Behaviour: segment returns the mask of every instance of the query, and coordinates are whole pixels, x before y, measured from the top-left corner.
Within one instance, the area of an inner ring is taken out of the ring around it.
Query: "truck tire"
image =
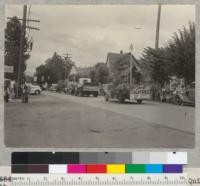
[[[98,93],[96,92],[94,92],[93,95],[94,97],[98,97]]]
[[[83,97],[84,95],[82,91],[80,91],[79,94],[80,97]]]
[[[118,101],[120,102],[118,103],[124,103],[125,101],[126,100],[122,97],[119,97]]]
[[[142,100],[137,100],[137,103],[140,104],[142,103]]]

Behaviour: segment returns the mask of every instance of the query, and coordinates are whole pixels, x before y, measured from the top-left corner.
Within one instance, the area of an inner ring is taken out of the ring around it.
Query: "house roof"
[[[123,58],[124,56],[124,54],[119,53],[115,53],[109,52],[107,55],[107,63],[109,59],[110,64],[112,65]]]
[[[121,63],[123,65],[124,63],[124,70],[122,68],[123,74],[126,74],[130,72],[129,68],[130,62],[131,57],[130,59],[131,56],[132,58],[132,66],[136,68],[136,70],[140,72],[141,70],[140,65],[136,58],[130,53],[113,53],[109,52],[107,56],[107,62],[105,63],[108,63],[108,61],[111,69],[111,72],[113,68],[116,63]]]

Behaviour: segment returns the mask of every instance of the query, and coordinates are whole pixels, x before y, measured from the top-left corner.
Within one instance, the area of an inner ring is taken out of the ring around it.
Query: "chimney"
[[[122,51],[121,49],[120,54],[123,54],[123,50]]]

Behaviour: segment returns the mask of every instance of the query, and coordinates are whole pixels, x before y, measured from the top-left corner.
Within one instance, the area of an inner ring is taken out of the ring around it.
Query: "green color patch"
[[[126,173],[145,173],[145,165],[143,164],[126,164],[125,169]]]

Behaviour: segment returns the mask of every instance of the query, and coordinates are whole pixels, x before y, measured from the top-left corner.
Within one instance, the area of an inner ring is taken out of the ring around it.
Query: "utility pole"
[[[132,61],[133,63],[132,58],[132,53],[130,53],[130,87],[132,87],[133,81],[132,82],[133,78],[132,80],[133,77],[132,73],[133,65]]]
[[[133,49],[133,45],[132,42],[129,49],[130,51],[130,87],[131,87],[133,83],[132,80],[133,76],[132,78],[132,71],[133,66],[132,62],[133,64],[132,58],[132,54],[134,47]]]
[[[17,96],[20,96],[20,92],[22,80],[22,63],[24,55],[25,35],[26,37],[26,29],[33,30],[41,30],[38,28],[32,27],[27,25],[27,22],[40,22],[39,20],[27,19],[27,5],[24,5],[23,8],[23,17],[22,19],[18,18],[18,20],[22,21],[22,25],[20,39],[20,48],[19,55],[18,70],[17,79],[18,83],[17,90]],[[10,17],[9,17],[6,19],[14,19]],[[29,13],[30,15],[30,12]]]
[[[157,18],[156,33],[155,48],[156,49],[160,48],[159,47],[159,39],[160,25],[161,10],[161,6],[159,3],[158,8]]]
[[[24,5],[23,10],[23,14],[22,27],[20,41],[20,51],[19,56],[18,71],[18,82],[17,93],[18,97],[20,95],[20,91],[19,91],[21,87],[21,83],[22,79],[21,74],[21,69],[23,57],[24,49],[24,43],[26,31],[26,23],[27,9],[27,5]]]
[[[66,53],[64,57],[65,61],[65,75],[64,79],[66,80],[67,76],[67,64],[66,64],[69,59],[70,61],[72,57],[70,55],[72,54]]]

